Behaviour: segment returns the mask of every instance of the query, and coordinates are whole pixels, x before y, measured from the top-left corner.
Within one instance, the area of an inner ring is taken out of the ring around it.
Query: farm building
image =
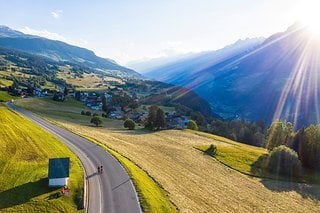
[[[53,159],[49,159],[48,177],[49,181],[49,185],[50,187],[63,186],[68,184],[69,176],[70,159],[68,158],[51,158]]]

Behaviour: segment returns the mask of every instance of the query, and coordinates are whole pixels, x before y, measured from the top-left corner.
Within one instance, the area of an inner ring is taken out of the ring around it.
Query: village
[[[115,119],[122,120],[129,119],[133,120],[136,124],[140,126],[144,126],[147,122],[148,116],[148,107],[151,105],[144,105],[140,104],[140,98],[135,92],[131,90],[127,91],[116,89],[112,89],[105,92],[82,92],[78,91],[69,95],[71,98],[74,94],[74,98],[84,103],[86,107],[93,111],[93,113],[103,111],[102,115],[110,119]],[[166,129],[186,129],[189,121],[188,117],[177,112],[173,110],[169,111],[165,111],[165,117]],[[103,110],[103,98],[106,102],[107,108]]]
[[[142,105],[141,101],[145,96],[141,91],[133,87],[125,86],[127,87],[117,87],[109,88],[103,91],[81,91],[65,87],[60,87],[53,89],[43,89],[39,87],[31,87],[27,88],[21,87],[15,87],[13,85],[3,89],[14,95],[23,98],[29,98],[31,97],[36,98],[51,97],[55,101],[63,101],[67,98],[73,98],[83,103],[87,110],[91,110],[90,114],[97,114],[101,113],[102,116],[107,118],[120,120],[131,119],[139,126],[145,126],[148,118],[148,108],[153,104],[143,103]],[[165,129],[186,129],[189,121],[188,116],[184,115],[180,112],[177,112],[174,107],[163,107],[166,108],[170,108],[170,110],[164,110],[165,116]],[[103,99],[107,107],[103,108]],[[160,91],[154,90],[155,93]]]

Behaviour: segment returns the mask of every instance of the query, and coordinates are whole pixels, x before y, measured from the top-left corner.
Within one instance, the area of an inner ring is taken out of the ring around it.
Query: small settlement
[[[128,118],[133,120],[139,125],[143,125],[146,123],[148,116],[148,107],[144,105],[139,107],[138,102],[140,101],[138,96],[132,91],[126,92],[117,89],[115,90],[108,90],[108,92],[81,92],[79,91],[75,93],[75,98],[85,104],[85,106],[94,111],[101,111],[103,106],[102,99],[106,99],[106,103],[109,107],[107,111],[105,116],[111,119],[121,119]],[[187,116],[181,115],[174,111],[165,113],[166,125],[166,129],[185,129],[189,120]]]

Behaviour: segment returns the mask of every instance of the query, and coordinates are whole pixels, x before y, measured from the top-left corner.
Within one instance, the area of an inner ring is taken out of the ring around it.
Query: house
[[[49,187],[55,187],[68,185],[69,177],[70,158],[52,158],[50,159],[49,160],[48,176],[49,182]]]

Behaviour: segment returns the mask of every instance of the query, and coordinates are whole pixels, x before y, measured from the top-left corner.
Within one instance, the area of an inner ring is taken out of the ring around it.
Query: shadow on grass
[[[251,168],[250,172],[253,176],[269,178],[274,178],[269,174],[268,174],[266,170],[263,168],[266,168],[268,156],[269,155],[265,154],[261,156],[260,156],[257,161],[255,161],[252,165],[251,163]]]
[[[45,194],[49,192],[55,191],[57,188],[49,188],[48,185],[48,180],[46,177],[35,182],[31,182],[9,189],[5,191],[1,191],[0,194],[0,210],[3,209],[8,208],[28,202],[31,199],[40,195]]]
[[[319,201],[320,199],[320,186],[318,185],[313,185],[304,183],[300,183],[288,181],[279,180],[267,179],[262,179],[260,182],[267,188],[270,190],[278,192],[287,192],[294,191],[298,193],[304,198],[310,198]]]
[[[287,192],[294,191],[300,194],[304,198],[310,198],[316,200],[320,200],[320,185],[307,183],[302,183],[307,181],[305,181],[303,176],[299,177],[288,177],[270,173],[265,169],[267,165],[267,155],[262,155],[256,162],[251,165],[251,171],[252,175],[258,177],[262,178],[260,181],[266,188],[272,191],[281,192]]]

